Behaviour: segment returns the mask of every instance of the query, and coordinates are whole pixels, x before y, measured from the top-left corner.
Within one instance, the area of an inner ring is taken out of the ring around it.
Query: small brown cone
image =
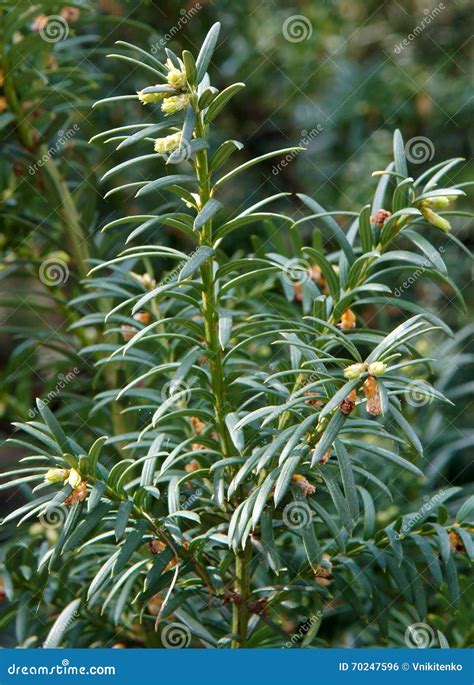
[[[380,209],[373,215],[370,218],[371,223],[372,223],[379,228],[382,228],[387,220],[391,215],[392,217],[392,212],[384,209]]]
[[[314,494],[316,489],[315,486],[310,483],[306,478],[306,477],[300,474],[294,474],[292,477],[292,481],[301,489],[305,497],[307,497]]]
[[[341,412],[346,415],[350,414],[354,409],[356,405],[357,396],[357,392],[354,388],[340,404],[339,407]]]
[[[364,382],[362,387],[367,400],[366,407],[366,411],[373,416],[381,415],[382,411],[379,387],[376,378],[372,376],[369,376]]]
[[[451,548],[454,551],[460,552],[464,553],[466,551],[463,543],[459,535],[455,530],[451,530],[448,535],[449,537]]]
[[[202,432],[205,427],[205,426],[204,422],[197,417],[193,416],[190,419],[191,423],[196,434],[197,435],[199,436]]]
[[[343,314],[341,318],[340,325],[342,330],[348,330],[356,327],[356,317],[354,313],[351,309],[346,309]]]
[[[64,503],[67,506],[71,506],[86,499],[87,495],[87,481],[82,481],[65,500]]]
[[[302,283],[300,282],[295,282],[293,286],[294,297],[294,301],[298,302],[302,302],[303,300],[303,290]]]

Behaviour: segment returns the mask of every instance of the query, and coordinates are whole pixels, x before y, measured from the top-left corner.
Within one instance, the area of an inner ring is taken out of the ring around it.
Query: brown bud
[[[316,489],[315,486],[310,483],[303,475],[299,474],[294,474],[292,477],[292,481],[301,489],[305,497],[307,497],[314,494]]]
[[[32,27],[33,31],[40,31],[46,28],[46,27],[48,23],[48,16],[47,16],[43,13],[41,13],[34,18]]]
[[[384,209],[380,209],[373,215],[370,218],[371,223],[375,225],[379,228],[382,228],[388,218],[392,216],[392,212]]]
[[[137,331],[137,329],[133,326],[126,324],[122,324],[121,329],[121,334],[124,341],[127,342],[133,338]]]
[[[80,11],[77,7],[67,6],[62,8],[60,12],[60,16],[68,23],[74,22],[78,20],[80,16]]]
[[[149,552],[153,554],[157,554],[161,552],[166,548],[166,544],[160,540],[156,539],[157,538],[153,538],[148,541],[147,545]]]
[[[369,376],[364,382],[362,387],[367,400],[366,407],[366,411],[373,416],[381,415],[382,411],[379,386],[374,376]]]
[[[190,473],[196,471],[200,469],[200,465],[198,461],[197,460],[193,460],[185,465],[184,470],[188,473]]]
[[[348,330],[356,327],[356,317],[351,309],[346,309],[341,317],[340,326],[342,330]]]
[[[87,496],[87,481],[82,481],[65,500],[64,503],[67,506],[71,506],[76,503],[84,500]]]
[[[267,598],[261,598],[253,602],[249,602],[248,607],[250,612],[259,616],[266,615],[266,610]]]
[[[191,447],[192,451],[200,451],[206,449],[206,445],[205,445],[201,443],[192,443]]]
[[[350,414],[354,409],[356,405],[357,396],[357,392],[354,388],[340,404],[339,407],[341,412],[346,415]]]
[[[320,409],[324,404],[321,400],[314,398],[306,400],[305,401],[306,404],[314,407]],[[306,396],[311,396],[312,394],[311,392],[307,392],[303,394]]]
[[[324,553],[322,559],[321,565],[316,568],[315,575],[315,582],[323,586],[329,585],[332,580],[332,563],[328,554]]]
[[[448,535],[449,537],[451,548],[454,552],[455,551],[463,553],[466,551],[463,542],[458,534],[455,530],[451,530]]]
[[[197,417],[192,416],[190,419],[191,423],[196,435],[200,435],[205,427],[205,425],[203,421],[202,421]]]
[[[223,596],[221,600],[223,605],[230,603],[234,604],[239,605],[242,603],[242,596],[239,592],[232,590],[228,590]]]
[[[321,459],[320,460],[319,464],[323,465],[327,463],[330,457],[331,453],[331,448],[329,448],[323,455]]]
[[[298,302],[302,302],[303,300],[303,288],[301,282],[297,282],[293,284],[294,297],[294,301]]]
[[[134,314],[133,319],[145,325],[147,325],[150,323],[151,319],[150,313],[145,310],[140,310]]]
[[[323,279],[321,269],[318,265],[313,265],[308,269],[308,273],[312,281],[317,284],[320,284],[322,277]]]
[[[156,616],[159,612],[163,603],[163,599],[159,592],[157,593],[148,600],[147,607],[149,611],[152,615]]]

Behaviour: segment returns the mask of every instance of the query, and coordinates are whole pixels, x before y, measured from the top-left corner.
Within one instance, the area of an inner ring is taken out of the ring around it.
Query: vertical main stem
[[[235,590],[238,595],[238,601],[233,603],[232,632],[236,635],[231,644],[231,648],[245,648],[246,646],[248,623],[250,615],[249,607],[250,593],[250,567],[252,550],[249,543],[243,552],[237,552],[235,556]]]
[[[232,447],[225,421],[226,406],[225,397],[225,380],[221,347],[219,343],[218,333],[219,315],[215,287],[212,260],[207,260],[201,268],[201,275],[203,283],[202,304],[202,311],[204,319],[204,329],[205,339],[209,353],[209,362],[211,382],[211,387],[214,399],[214,411],[216,426],[223,457],[229,457],[232,453]],[[196,164],[199,187],[200,205],[201,209],[211,197],[211,185],[208,165],[207,150],[203,149],[196,153]],[[213,239],[212,232],[212,221],[208,221],[202,228],[200,235],[200,245],[212,246]],[[196,125],[196,133],[199,138],[204,138],[205,134],[204,127],[198,113]]]
[[[218,334],[219,316],[212,261],[208,259],[201,268],[201,276],[203,284],[202,303],[205,339],[209,354],[211,385],[214,402],[214,415],[223,457],[231,457],[233,450],[232,445],[225,421],[226,408],[225,393],[225,379],[223,359]],[[245,648],[249,615],[250,575],[251,549],[250,543],[245,550],[235,553],[235,591],[239,601],[233,604],[232,631],[235,635],[231,647],[236,648]],[[212,196],[207,154],[207,149],[196,152],[196,167],[199,184],[199,198],[201,209]],[[213,246],[212,221],[208,221],[202,228],[200,235],[200,245]],[[196,126],[197,138],[205,138],[205,129],[198,112]]]

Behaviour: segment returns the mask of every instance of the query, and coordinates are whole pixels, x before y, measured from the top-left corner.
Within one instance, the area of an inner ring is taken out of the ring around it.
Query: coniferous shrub
[[[88,426],[66,431],[45,402],[38,400],[37,413],[10,442],[32,449],[19,468],[3,474],[5,488],[27,483],[34,486],[30,500],[3,519],[29,525],[35,518],[52,531],[43,540],[30,530],[32,545],[16,538],[5,553],[2,574],[9,603],[5,621],[20,615],[20,642],[34,645],[109,646],[113,644],[157,646],[282,647],[340,644],[344,621],[355,621],[354,638],[364,645],[401,644],[409,627],[425,621],[439,644],[446,644],[441,616],[452,611],[467,588],[466,568],[472,549],[469,520],[473,502],[449,484],[428,492],[423,484],[432,459],[423,449],[412,412],[425,403],[449,401],[431,384],[433,356],[419,342],[429,340],[430,352],[452,333],[444,321],[403,295],[402,269],[407,267],[450,288],[462,304],[462,296],[449,276],[438,246],[452,237],[449,222],[463,188],[443,185],[444,176],[459,159],[440,163],[416,178],[409,176],[401,132],[394,132],[393,163],[374,173],[378,180],[372,201],[358,211],[327,211],[309,195],[280,193],[241,208],[233,204],[232,179],[265,160],[302,152],[301,148],[285,148],[245,161],[241,141],[214,142],[221,109],[245,87],[238,82],[219,92],[209,80],[220,27],[214,24],[196,57],[186,50],[179,56],[167,48],[163,59],[122,41],[120,60],[144,67],[151,84],[136,94],[106,98],[95,104],[119,106],[128,99],[143,103],[143,120],[97,134],[93,141],[114,142],[131,157],[108,170],[103,179],[127,177],[108,193],[134,191],[149,211],[112,220],[102,230],[116,234],[116,254],[110,259],[91,256],[87,290],[68,303],[81,314],[73,329],[101,329],[104,337],[82,348],[82,357],[96,359],[98,377],[86,392],[95,395]],[[162,237],[168,227],[180,238],[172,246]],[[27,627],[29,612],[40,600],[39,614]],[[386,313],[397,310],[398,326]],[[93,425],[96,441],[85,440]],[[249,241],[247,227],[259,230]],[[457,644],[467,639],[453,632]]]

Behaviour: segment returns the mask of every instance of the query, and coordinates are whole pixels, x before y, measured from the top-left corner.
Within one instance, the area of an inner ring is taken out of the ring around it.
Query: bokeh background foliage
[[[60,3],[2,3],[2,93],[0,97],[0,122],[2,132],[0,230],[1,267],[0,276],[0,414],[2,437],[10,437],[16,421],[35,418],[34,397],[44,398],[66,430],[79,435],[81,444],[91,444],[108,422],[117,434],[136,429],[128,415],[104,401],[91,417],[92,395],[121,384],[120,369],[102,369],[94,355],[80,354],[80,349],[103,340],[100,326],[75,326],[84,312],[69,306],[70,300],[84,294],[82,283],[91,260],[116,256],[115,232],[99,233],[105,223],[126,214],[145,213],[151,208],[131,194],[104,196],[106,188],[98,180],[106,170],[128,156],[87,140],[99,131],[150,116],[138,103],[125,101],[112,108],[90,108],[97,98],[130,93],[149,84],[143,72],[124,62],[105,61],[108,53],[118,51],[114,41],[125,40],[159,52],[165,46],[196,50],[214,20],[223,25],[214,80],[219,89],[239,79],[248,86],[221,114],[218,136],[245,141],[247,158],[290,145],[304,144],[308,151],[279,164],[274,159],[239,176],[229,190],[233,206],[252,204],[267,195],[288,189],[313,196],[328,209],[353,210],[366,203],[376,184],[371,170],[384,168],[392,157],[392,130],[399,126],[406,141],[423,136],[422,157],[414,160],[417,172],[448,157],[470,157],[469,120],[469,3],[369,2],[267,2],[135,3],[104,0],[65,6]],[[458,334],[453,342],[432,341],[441,360],[433,368],[436,385],[455,403],[455,407],[432,404],[407,407],[408,417],[417,428],[432,463],[429,486],[418,491],[408,478],[400,480],[401,501],[377,512],[377,524],[382,527],[413,501],[421,502],[446,485],[462,485],[467,494],[473,477],[468,459],[474,443],[472,404],[472,328],[451,290],[428,279],[414,278],[403,295],[441,316]],[[381,645],[380,628],[355,619],[348,603],[331,606],[313,645]],[[450,606],[440,594],[432,597],[430,621],[454,645],[469,645],[472,597],[467,574],[460,576],[463,612],[452,618]],[[471,261],[458,245],[443,243],[443,258],[472,311]],[[29,610],[5,602],[5,644],[28,643]],[[6,524],[1,532],[7,550],[13,536],[32,542],[23,562],[29,568],[45,531],[26,522],[20,529]],[[391,607],[387,644],[403,644],[407,615],[396,606]],[[291,602],[282,608],[284,628],[289,636],[308,623],[300,606],[294,623]],[[29,498],[27,485],[2,494],[2,515]],[[453,219],[453,235],[472,248],[467,217]],[[58,611],[52,596],[46,597],[36,620],[47,626]],[[302,35],[284,36],[285,21],[296,15],[304,18]],[[447,175],[450,184],[469,180],[468,162],[462,162]],[[2,465],[13,465],[23,453],[20,446],[2,448]],[[27,573],[20,581],[35,594],[43,590],[41,578],[36,586]],[[45,16],[61,16],[57,34],[48,32]],[[124,448],[118,441],[110,446],[111,464]],[[179,237],[169,228],[164,239],[169,246],[178,244]],[[250,229],[233,249],[252,246]],[[297,219],[305,213],[296,200],[290,210]],[[414,32],[431,11],[432,19],[423,30]],[[456,511],[461,502],[455,499],[445,504]],[[399,310],[383,313],[398,322]],[[146,163],[140,171],[143,178],[150,177]],[[51,539],[58,533],[45,527]],[[131,630],[130,644],[139,638]]]

